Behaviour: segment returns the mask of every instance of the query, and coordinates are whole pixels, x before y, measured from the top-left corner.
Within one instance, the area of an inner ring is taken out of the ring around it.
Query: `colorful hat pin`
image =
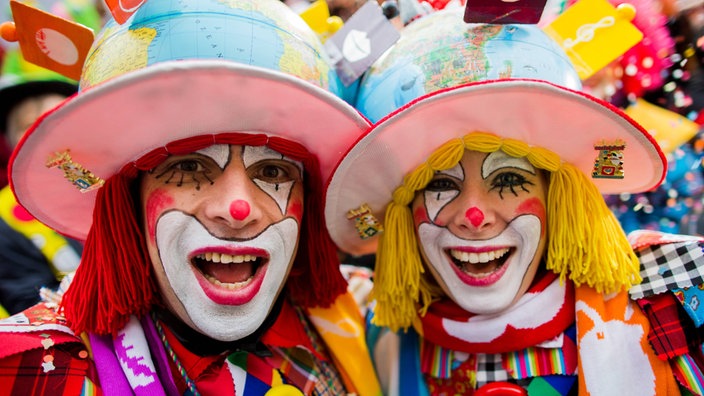
[[[356,228],[361,239],[367,239],[372,237],[383,231],[383,226],[373,214],[371,208],[366,204],[362,204],[359,208],[348,211],[347,216],[347,220],[354,220]]]
[[[624,179],[624,156],[623,152],[626,147],[625,142],[619,140],[612,143],[603,143],[595,145],[595,150],[598,150],[599,153],[596,159],[592,173],[592,178],[599,178]]]
[[[104,184],[104,180],[96,176],[91,172],[72,160],[69,152],[68,150],[55,154],[49,157],[46,166],[50,168],[56,167],[63,171],[66,179],[78,188],[79,191],[83,193],[99,188]]]

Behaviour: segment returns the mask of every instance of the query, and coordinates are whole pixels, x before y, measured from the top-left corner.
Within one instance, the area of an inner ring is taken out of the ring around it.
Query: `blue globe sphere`
[[[189,59],[222,59],[283,72],[298,77],[339,95],[342,86],[318,37],[298,15],[280,1],[233,0],[229,1],[203,0],[190,0],[185,7],[175,0],[151,0],[144,3],[134,15],[122,25],[109,21],[96,39],[88,55],[80,84],[82,90],[122,74],[161,62]]]
[[[398,108],[423,95],[462,84],[495,79],[524,78],[544,80],[564,87],[581,90],[581,82],[568,57],[556,43],[535,25],[502,25],[468,24],[463,21],[463,9],[456,8],[431,14],[413,22],[405,28],[398,42],[375,63],[361,81],[356,103],[356,107],[374,123]]]

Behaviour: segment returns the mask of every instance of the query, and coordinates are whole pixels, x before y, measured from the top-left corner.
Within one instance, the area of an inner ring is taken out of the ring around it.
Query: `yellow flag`
[[[615,7],[606,0],[580,0],[542,29],[560,45],[569,57],[582,80],[586,79],[623,54],[629,49],[642,40],[643,35],[631,22],[635,15],[635,9],[632,5],[625,3]]]
[[[342,27],[343,23],[342,19],[337,16],[331,16],[329,10],[326,0],[317,0],[299,14],[304,21],[317,33],[322,42],[323,42],[329,37]]]
[[[632,117],[638,123],[645,128],[658,143],[664,153],[668,154],[695,136],[699,129],[699,125],[685,117],[662,107],[652,104],[638,97],[636,101],[625,109],[625,113]]]

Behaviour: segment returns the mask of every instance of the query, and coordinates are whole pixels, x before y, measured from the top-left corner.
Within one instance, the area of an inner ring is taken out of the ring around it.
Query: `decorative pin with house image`
[[[619,140],[612,143],[602,143],[594,146],[595,150],[598,150],[598,155],[594,163],[592,174],[592,178],[599,178],[624,179],[623,163],[623,152],[625,148],[625,142]]]

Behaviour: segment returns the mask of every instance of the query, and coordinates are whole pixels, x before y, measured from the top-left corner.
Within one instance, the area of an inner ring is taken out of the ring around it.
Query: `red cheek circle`
[[[148,236],[152,242],[155,241],[155,233],[156,223],[161,214],[168,208],[173,207],[174,201],[173,196],[164,190],[160,189],[156,189],[148,195],[145,206],[146,214],[147,227],[149,235]]]
[[[418,206],[413,213],[414,222],[415,226],[423,223],[427,223],[431,222],[428,216],[427,211],[424,206]]]
[[[303,211],[303,204],[301,200],[299,200],[293,199],[289,204],[287,210],[287,215],[295,218],[299,223],[299,225],[302,221]]]
[[[532,197],[522,202],[518,207],[516,211],[516,217],[520,215],[529,214],[536,216],[541,222],[544,226],[546,223],[546,210],[544,202],[540,199],[536,197]],[[543,232],[545,232],[545,228],[546,227],[542,226]]]

